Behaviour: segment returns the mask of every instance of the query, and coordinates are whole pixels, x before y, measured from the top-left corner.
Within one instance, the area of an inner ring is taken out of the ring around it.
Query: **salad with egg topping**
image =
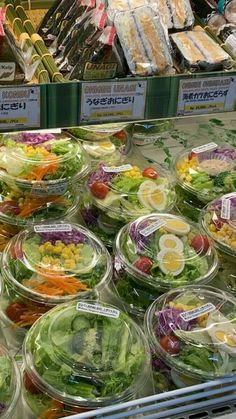
[[[194,286],[189,286],[171,291],[158,298],[150,307],[147,312],[145,318],[145,328],[149,338],[150,344],[152,349],[165,363],[176,374],[181,378],[182,375],[205,381],[226,375],[234,375],[236,370],[236,300],[231,295],[212,287],[201,286],[201,289]]]

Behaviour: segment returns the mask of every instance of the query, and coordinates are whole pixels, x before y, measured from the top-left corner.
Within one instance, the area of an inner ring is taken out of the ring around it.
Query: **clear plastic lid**
[[[121,139],[123,135],[116,135],[130,130],[132,126],[131,124],[115,123],[110,123],[108,124],[102,124],[98,125],[84,126],[76,127],[68,129],[68,132],[79,139],[83,140],[96,141],[106,141],[114,135],[116,137]]]
[[[236,191],[235,193],[227,194],[218,199],[215,200],[210,203],[202,210],[201,215],[201,222],[204,229],[207,234],[214,242],[216,248],[226,254],[235,257],[236,253]]]
[[[0,177],[16,184],[22,188],[31,189],[35,189],[35,194],[42,189],[49,191],[47,193],[58,192],[63,193],[66,189],[66,185],[61,184],[71,180],[83,178],[89,169],[89,160],[85,152],[77,141],[67,134],[53,134],[23,133],[7,134],[2,135],[0,149]]]
[[[209,203],[211,200],[228,192],[233,192],[236,188],[236,150],[227,146],[219,146],[214,143],[209,143],[185,152],[179,156],[177,158],[174,164],[174,171],[177,182],[185,189],[192,193],[203,202]]]
[[[115,244],[115,253],[121,261],[125,268],[137,281],[141,281],[147,285],[157,289],[160,288],[164,290],[197,282],[208,282],[216,275],[218,268],[218,260],[216,252],[210,243],[207,237],[198,227],[181,217],[168,214],[152,214],[148,216],[142,217],[122,228],[117,236]]]
[[[126,159],[126,163],[120,166],[107,166],[100,164],[90,175],[87,182],[87,188],[92,198],[95,205],[103,210],[108,210],[107,213],[111,218],[117,218],[127,221],[142,215],[146,215],[152,212],[160,212],[170,210],[174,204],[175,196],[174,187],[172,179],[164,170],[162,167],[156,164],[151,166],[147,164],[142,163],[137,166],[129,164]]]
[[[14,410],[19,399],[21,383],[20,382],[20,373],[14,361],[5,348],[0,344],[0,419],[6,419],[14,417]]]
[[[0,180],[0,219],[5,222],[14,225],[23,226],[50,220],[55,220],[64,218],[64,217],[73,215],[76,210],[78,203],[77,191],[71,187],[62,194],[47,194],[42,193],[35,194],[17,187],[18,186],[12,187],[6,182]]]
[[[74,224],[66,224],[62,222],[58,224],[37,225],[21,232],[11,240],[5,249],[2,256],[2,273],[4,278],[9,285],[16,288],[18,294],[40,302],[45,302],[54,304],[73,299],[79,296],[84,297],[88,297],[93,291],[102,286],[110,279],[111,273],[111,262],[110,257],[106,249],[98,239],[84,227]]]
[[[226,376],[235,375],[236,369],[236,330],[235,326],[236,322],[236,300],[229,294],[212,287],[205,287],[197,288],[193,286],[177,289],[169,292],[158,298],[150,307],[146,313],[145,320],[145,328],[149,338],[151,346],[155,353],[170,367],[176,372],[205,380],[213,379],[222,376]]]
[[[25,360],[25,367],[40,390],[59,400],[71,404],[97,406],[126,400],[133,396],[140,386],[145,386],[147,379],[147,372],[150,362],[150,354],[147,342],[140,328],[125,314],[115,307],[96,301],[79,301],[58,306],[39,319],[30,330],[26,338],[24,346]]]

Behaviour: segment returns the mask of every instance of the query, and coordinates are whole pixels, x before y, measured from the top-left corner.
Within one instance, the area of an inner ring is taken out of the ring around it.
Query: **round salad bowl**
[[[209,286],[187,286],[169,292],[160,297],[150,306],[145,315],[144,326],[152,350],[171,370],[172,379],[178,387],[185,385],[212,380],[225,376],[235,376],[236,341],[235,328],[235,298],[228,293]]]
[[[174,161],[172,170],[177,184],[185,195],[185,199],[191,204],[191,201],[195,202],[196,201],[203,206],[212,200],[224,194],[231,192],[236,191],[236,153],[234,148],[230,149],[227,145],[217,146],[217,144],[211,143],[181,153]]]
[[[85,177],[90,169],[90,161],[88,155],[83,149],[80,143],[67,134],[47,134],[25,133],[18,133],[16,134],[4,134],[1,140],[0,151],[0,179],[6,183],[12,190],[20,190],[24,193],[29,193],[36,196],[45,197],[60,195],[64,194],[72,184],[74,185]]]
[[[9,242],[2,255],[1,264],[1,280],[0,284],[1,306],[1,316],[5,325],[5,329],[15,337],[18,330],[19,346],[22,342],[22,338],[35,321],[51,308],[61,303],[70,301],[78,298],[83,299],[97,299],[100,295],[105,298],[112,273],[111,259],[106,249],[96,237],[84,227],[74,224],[57,223],[46,225],[40,224],[22,231]]]
[[[4,346],[0,345],[0,419],[20,419],[19,408],[19,401],[21,390],[21,380],[19,371],[16,363],[8,351]]]
[[[159,296],[173,288],[193,284],[203,284],[208,283],[216,276],[218,269],[218,259],[216,251],[201,228],[181,217],[171,214],[152,214],[147,216],[141,217],[123,227],[117,235],[114,246],[115,263],[114,268],[114,285],[118,294],[128,310],[134,311],[142,316],[149,305]]]
[[[74,136],[74,137],[79,139],[84,149],[90,158],[92,167],[96,167],[101,161],[109,165],[122,163],[133,151],[132,135],[133,129],[132,125],[112,124],[107,124],[91,127],[83,127],[71,128],[68,132]]]
[[[132,399],[142,394],[146,395],[149,387],[150,373],[150,351],[146,340],[140,328],[124,313],[113,306],[99,302],[78,300],[56,307],[44,315],[33,325],[24,342],[24,374],[23,378],[24,386],[24,398],[28,406],[39,416],[56,405],[65,410],[84,409],[92,409]]]

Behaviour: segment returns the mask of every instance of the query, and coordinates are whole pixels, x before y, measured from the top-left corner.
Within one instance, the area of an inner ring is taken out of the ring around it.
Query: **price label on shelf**
[[[235,106],[236,88],[236,77],[212,77],[210,78],[201,78],[180,80],[177,111],[177,116],[184,116],[227,111],[233,111]]]
[[[85,83],[82,84],[81,104],[80,121],[97,122],[115,120],[126,120],[143,119],[145,114],[146,93],[147,81],[132,81],[122,82]]]
[[[18,128],[36,128],[40,127],[40,86],[28,86],[22,87],[13,86],[15,87],[0,88],[0,129],[6,129],[15,127]]]

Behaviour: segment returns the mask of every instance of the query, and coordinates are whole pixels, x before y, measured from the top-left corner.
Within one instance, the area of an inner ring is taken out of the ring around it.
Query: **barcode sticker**
[[[208,303],[201,306],[191,310],[180,313],[181,318],[185,321],[189,321],[197,318],[202,316],[203,315],[211,312],[215,310],[216,308],[212,303]]]
[[[228,220],[230,219],[231,209],[231,203],[230,199],[224,198],[223,200],[222,198],[221,205],[221,218]]]
[[[89,313],[96,314],[107,317],[115,318],[119,318],[120,312],[119,310],[110,307],[106,307],[98,304],[91,304],[82,302],[78,302],[77,305],[77,310],[80,311]]]
[[[71,232],[72,230],[72,226],[69,224],[50,224],[46,225],[38,225],[34,226],[34,230],[36,233],[51,232]]]
[[[140,234],[144,236],[145,237],[149,236],[151,234],[166,224],[167,223],[163,220],[159,219],[158,220],[151,224],[147,227],[141,230],[140,229]]]
[[[132,165],[128,164],[124,165],[123,165],[116,167],[108,167],[104,166],[103,169],[105,172],[110,173],[118,173],[128,171],[133,169]]]
[[[215,143],[213,142],[209,142],[211,143],[208,143],[204,145],[194,148],[191,150],[195,153],[198,154],[211,150],[215,149],[219,146]]]

